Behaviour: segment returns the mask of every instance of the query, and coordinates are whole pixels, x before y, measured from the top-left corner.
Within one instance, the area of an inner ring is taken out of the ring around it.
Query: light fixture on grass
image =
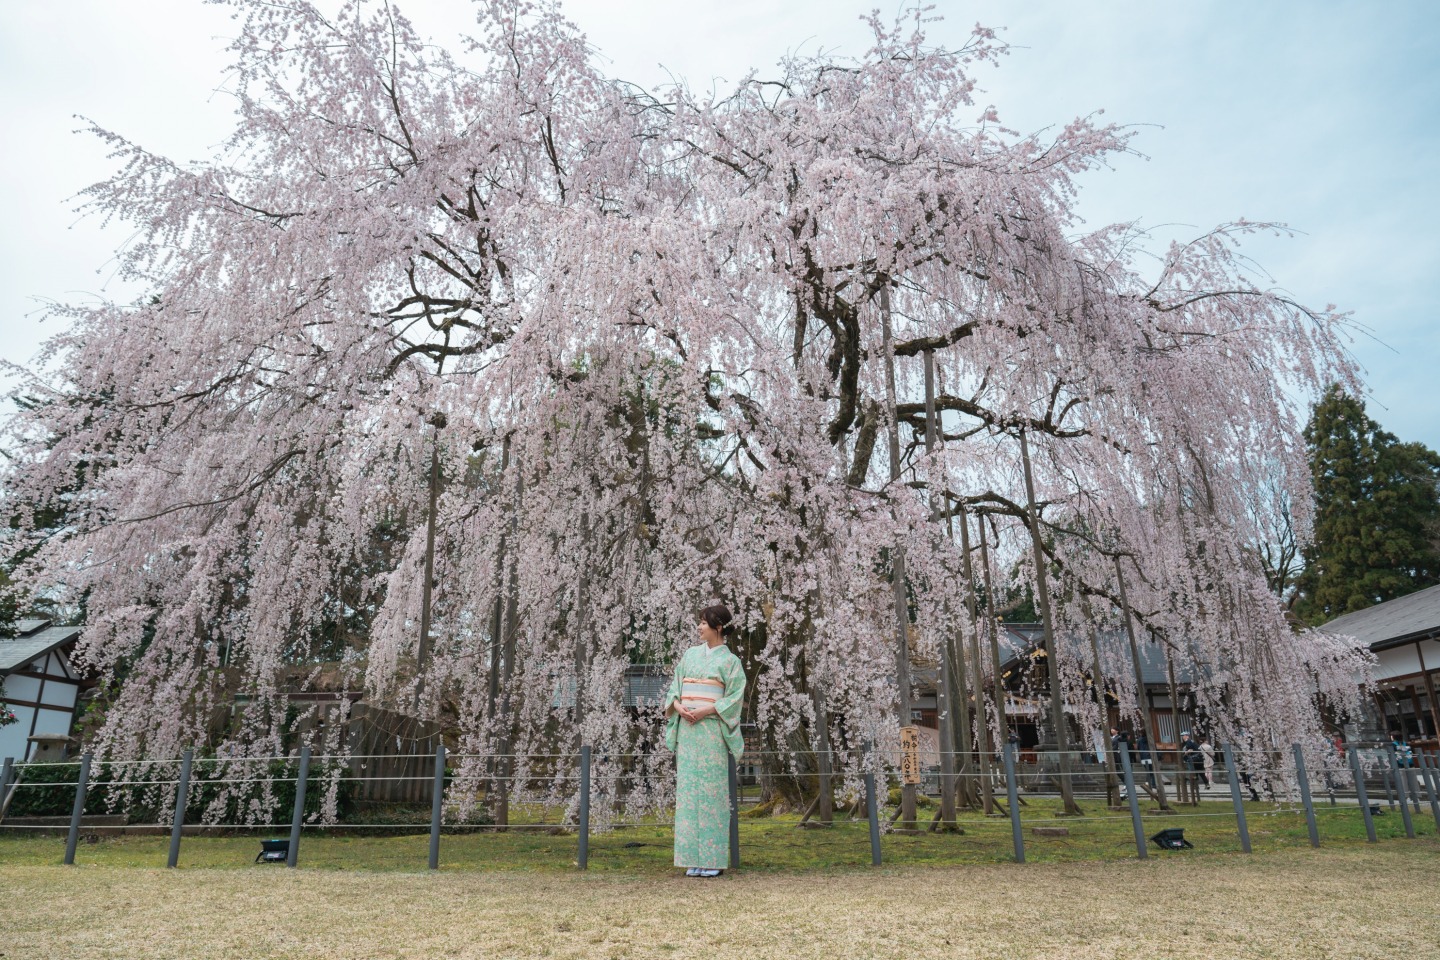
[[[1184,838],[1183,828],[1167,828],[1160,831],[1149,839],[1162,849],[1172,850],[1193,849],[1193,844]]]
[[[276,862],[283,863],[287,861],[289,846],[289,839],[266,839],[262,841],[262,848],[254,862],[259,863],[263,862],[268,863]]]

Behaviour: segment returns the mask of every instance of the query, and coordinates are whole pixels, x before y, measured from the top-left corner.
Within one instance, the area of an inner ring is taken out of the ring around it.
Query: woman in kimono
[[[725,637],[734,633],[733,618],[726,606],[718,604],[705,607],[699,614],[699,643],[684,651],[665,699],[666,730],[665,745],[676,754],[677,768],[674,856],[674,866],[687,868],[687,876],[716,877],[729,863],[729,783],[727,754],[739,758],[744,749],[739,720],[745,684],[744,670],[737,656],[725,645]]]

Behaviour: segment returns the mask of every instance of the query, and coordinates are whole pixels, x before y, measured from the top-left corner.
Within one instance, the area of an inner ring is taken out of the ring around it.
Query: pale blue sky
[[[1440,448],[1440,405],[1434,385],[1440,366],[1440,333],[1435,306],[1440,287],[1440,194],[1435,181],[1440,95],[1440,1],[1349,3],[1303,0],[1157,2],[1048,0],[965,2],[941,0],[936,39],[957,44],[975,21],[999,28],[1016,49],[996,68],[981,69],[982,102],[994,102],[1006,124],[1028,132],[1103,108],[1115,122],[1145,124],[1135,146],[1149,158],[1128,158],[1082,181],[1081,211],[1093,225],[1138,218],[1164,240],[1239,217],[1284,221],[1303,233],[1291,240],[1260,239],[1245,247],[1285,289],[1310,305],[1338,304],[1373,334],[1352,347],[1368,372],[1371,414],[1395,434]],[[109,280],[107,258],[126,235],[74,217],[67,197],[111,171],[98,145],[73,133],[78,112],[178,160],[203,158],[228,129],[231,105],[221,93],[226,13],[197,1],[0,0],[0,119],[7,133],[0,157],[0,202],[7,228],[0,236],[0,357],[26,361],[46,333],[37,322],[40,301],[136,296]],[[868,5],[808,0],[676,4],[673,0],[575,0],[565,9],[610,60],[609,72],[651,86],[665,79],[661,64],[698,88],[772,64],[788,47],[860,53],[867,36],[856,18]],[[423,30],[444,44],[472,21],[465,0],[400,0]]]

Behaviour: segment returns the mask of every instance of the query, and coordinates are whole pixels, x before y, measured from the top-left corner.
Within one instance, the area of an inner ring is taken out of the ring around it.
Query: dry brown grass
[[[717,880],[522,873],[384,873],[88,867],[0,866],[0,957],[21,958],[364,958],[634,958],[703,956],[745,958],[1145,958],[1414,958],[1436,956],[1440,937],[1440,843],[1422,840],[1367,848],[1280,851],[1261,856],[1157,857],[1147,862],[1073,863],[831,871],[809,875],[736,875]]]

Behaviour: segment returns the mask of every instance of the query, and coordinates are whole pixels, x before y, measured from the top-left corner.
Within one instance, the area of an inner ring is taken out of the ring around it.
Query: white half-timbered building
[[[21,620],[17,622],[18,637],[0,639],[0,683],[3,687],[3,701],[17,717],[17,722],[0,728],[0,762],[9,757],[19,762],[29,757],[35,748],[29,738],[41,735],[69,735],[77,715],[80,691],[84,685],[70,662],[70,655],[81,632],[81,627],[55,626],[49,620]]]

